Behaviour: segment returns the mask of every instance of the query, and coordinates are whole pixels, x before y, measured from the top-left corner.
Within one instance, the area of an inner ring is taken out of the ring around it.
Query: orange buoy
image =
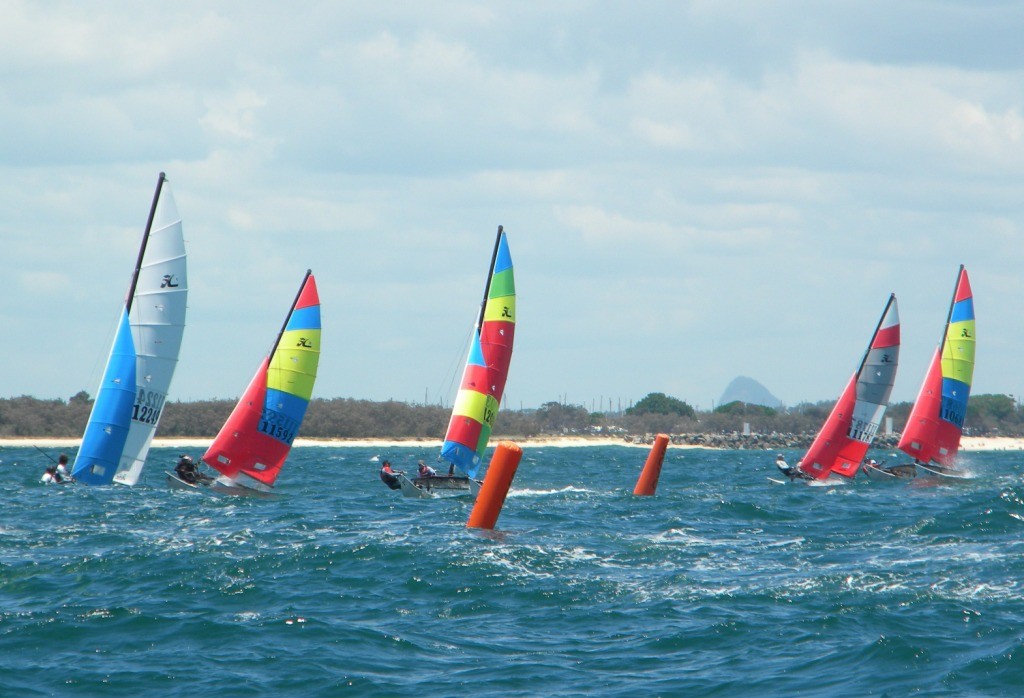
[[[466,526],[492,530],[495,525],[523,453],[521,447],[512,442],[504,441],[498,444]]]
[[[658,482],[662,465],[669,440],[668,434],[658,434],[653,445],[644,467],[641,473],[634,490],[633,494],[645,496],[654,495]]]

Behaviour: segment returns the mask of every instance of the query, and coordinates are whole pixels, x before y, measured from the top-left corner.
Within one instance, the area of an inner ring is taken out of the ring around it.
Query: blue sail
[[[93,406],[80,448],[71,473],[78,481],[91,485],[105,485],[111,482],[117,470],[128,434],[136,395],[136,352],[129,324],[128,312],[126,307],[122,312],[104,376]]]

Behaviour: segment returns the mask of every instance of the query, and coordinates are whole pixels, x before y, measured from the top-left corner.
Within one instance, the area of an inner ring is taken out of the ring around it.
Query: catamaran
[[[468,357],[439,458],[449,464],[448,473],[434,476],[410,478],[400,474],[401,490],[406,497],[421,497],[472,491],[480,484],[475,480],[499,409],[508,373],[514,341],[516,299],[512,259],[503,227],[499,225],[480,310],[472,337]]]
[[[914,459],[914,463],[891,468],[892,474],[899,476],[914,476],[918,467],[926,473],[950,477],[967,477],[963,471],[955,467],[955,460],[959,449],[975,364],[975,317],[972,292],[966,269],[961,264],[957,277],[945,327],[939,344],[934,353],[923,383],[898,444],[899,449]]]
[[[210,489],[223,494],[265,494],[271,491],[297,435],[311,398],[319,361],[321,333],[320,304],[315,279],[308,269],[269,354],[261,363],[249,385],[213,442],[202,457],[202,461],[219,473]],[[174,486],[194,486],[198,483],[185,483],[169,472],[167,481]]]
[[[827,480],[833,473],[850,479],[855,476],[881,424],[889,399],[897,370],[900,344],[900,323],[896,299],[893,293],[889,298],[858,368],[850,379],[825,423],[798,466],[799,472],[813,480]]]
[[[187,293],[186,258],[181,221],[165,173],[160,173],[135,267],[123,306],[109,357],[72,471],[72,476],[79,482],[90,485],[122,484],[133,485],[138,482],[165,404],[178,358],[185,322]]]

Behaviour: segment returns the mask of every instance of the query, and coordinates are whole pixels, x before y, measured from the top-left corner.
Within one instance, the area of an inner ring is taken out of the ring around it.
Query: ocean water
[[[419,449],[295,448],[273,499],[222,497],[168,489],[163,478],[178,451],[154,448],[139,487],[37,486],[45,461],[35,449],[0,448],[2,515],[0,519],[0,696],[208,696],[907,696],[1017,696],[1024,693],[1024,543],[1023,453],[966,454],[974,479],[955,483],[855,481],[839,488],[771,484],[773,453],[669,449],[656,497],[631,496],[647,451],[633,448],[527,448],[494,533],[466,530],[469,499],[408,500],[382,486],[374,456],[386,456],[404,467],[435,454]]]

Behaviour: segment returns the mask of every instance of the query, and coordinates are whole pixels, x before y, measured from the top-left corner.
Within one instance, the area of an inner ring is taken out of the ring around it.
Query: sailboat
[[[138,481],[163,410],[178,358],[185,322],[187,293],[186,258],[181,221],[165,173],[160,173],[135,267],[123,306],[109,357],[71,474],[78,482],[90,485],[105,485],[113,482],[134,486]]]
[[[965,473],[954,466],[959,448],[972,380],[975,360],[975,317],[972,292],[966,269],[961,264],[957,277],[942,338],[933,356],[921,388],[898,444],[898,449],[915,459],[909,469],[916,467],[928,473],[951,477],[965,477]]]
[[[859,366],[850,379],[825,423],[798,466],[800,472],[811,480],[825,480],[834,474],[849,478],[855,476],[880,426],[887,406],[897,370],[900,344],[900,322],[895,294],[891,294]]]
[[[317,372],[321,340],[320,302],[314,277],[308,269],[269,354],[262,362],[241,398],[201,460],[220,474],[210,488],[224,494],[257,494],[270,492],[284,464],[302,422],[310,400]]]
[[[400,477],[403,495],[413,497],[427,496],[440,492],[473,490],[481,463],[500,405],[508,373],[514,341],[516,301],[513,266],[505,231],[499,226],[493,250],[481,307],[472,337],[468,357],[439,458],[450,464],[448,474],[414,478]],[[455,469],[466,475],[455,475]]]

